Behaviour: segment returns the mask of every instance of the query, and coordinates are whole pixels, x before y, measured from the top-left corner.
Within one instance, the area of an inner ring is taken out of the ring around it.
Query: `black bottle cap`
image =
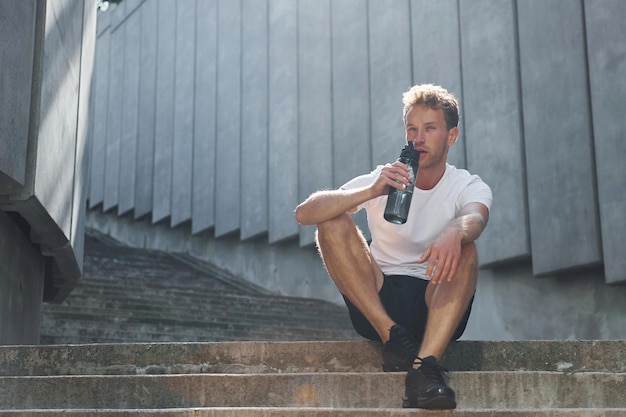
[[[413,143],[409,141],[402,150],[400,156],[400,158],[405,158],[410,159],[415,161],[419,161],[420,153],[420,152],[415,150],[413,146]]]

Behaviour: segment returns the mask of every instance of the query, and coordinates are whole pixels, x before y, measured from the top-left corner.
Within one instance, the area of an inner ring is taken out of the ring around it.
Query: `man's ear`
[[[452,127],[448,132],[448,146],[452,146],[457,140],[459,135],[459,131],[458,127]]]

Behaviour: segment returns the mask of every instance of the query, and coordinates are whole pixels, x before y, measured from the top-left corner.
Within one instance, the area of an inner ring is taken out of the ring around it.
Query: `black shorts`
[[[429,281],[422,279],[408,276],[393,275],[384,277],[383,285],[379,293],[379,297],[390,318],[396,323],[401,325],[411,332],[418,341],[422,342],[428,315],[428,309],[425,299],[425,294]],[[360,335],[371,340],[380,340],[378,333],[352,302],[343,296],[348,309],[353,326]],[[466,312],[454,333],[453,340],[459,339],[465,330],[469,318],[474,297],[472,298]]]

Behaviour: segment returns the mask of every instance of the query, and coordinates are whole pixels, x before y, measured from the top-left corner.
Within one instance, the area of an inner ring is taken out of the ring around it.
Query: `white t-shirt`
[[[431,190],[414,189],[407,222],[401,225],[394,224],[385,220],[383,216],[387,200],[386,194],[358,205],[358,210],[365,208],[372,240],[370,247],[371,253],[385,275],[407,275],[425,279],[427,262],[420,264],[416,262],[425,250],[440,234],[468,203],[480,202],[490,209],[492,201],[492,193],[490,187],[481,180],[479,176],[471,174],[467,171],[447,164],[445,172],[438,184]],[[340,188],[347,189],[364,187],[373,183],[383,166],[379,165],[373,172],[354,178]]]

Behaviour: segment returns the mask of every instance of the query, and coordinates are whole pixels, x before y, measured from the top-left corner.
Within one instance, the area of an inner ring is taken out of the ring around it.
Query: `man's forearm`
[[[451,226],[461,233],[461,244],[463,245],[474,241],[479,238],[486,225],[485,220],[482,215],[476,213],[463,215],[452,222]]]
[[[342,189],[334,190],[320,191],[313,194],[297,207],[295,211],[297,221],[303,225],[314,225],[338,216],[349,211],[353,211],[357,206],[373,197],[371,189],[367,187],[365,188],[346,190]]]
[[[480,203],[472,203],[463,209],[458,217],[452,221],[448,229],[457,233],[461,239],[461,245],[472,242],[478,239],[487,224],[489,216],[489,211],[486,206]]]

